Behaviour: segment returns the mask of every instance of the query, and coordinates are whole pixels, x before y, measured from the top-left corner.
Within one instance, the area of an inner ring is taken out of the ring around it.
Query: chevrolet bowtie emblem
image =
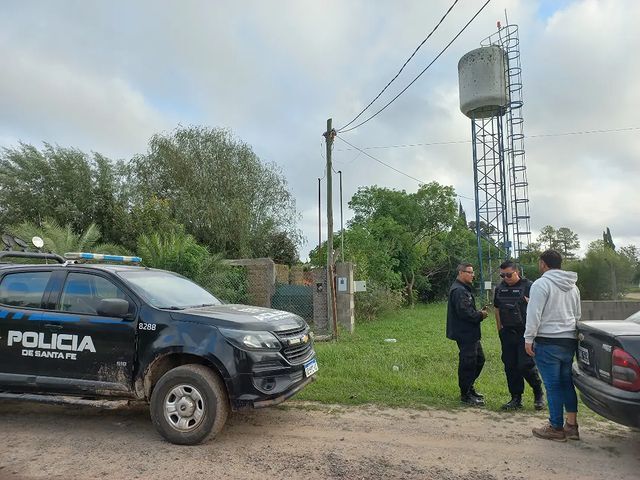
[[[305,343],[307,343],[309,341],[309,337],[306,333],[302,338],[302,342]]]

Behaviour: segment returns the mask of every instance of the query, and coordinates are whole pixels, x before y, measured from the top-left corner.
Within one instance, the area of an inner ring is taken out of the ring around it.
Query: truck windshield
[[[150,270],[142,271],[123,271],[117,272],[131,287],[151,304],[157,308],[179,310],[192,307],[208,306],[222,304],[219,300],[200,286],[185,278],[170,272]]]

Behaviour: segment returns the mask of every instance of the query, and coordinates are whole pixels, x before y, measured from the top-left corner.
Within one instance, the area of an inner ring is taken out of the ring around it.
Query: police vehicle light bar
[[[65,253],[64,257],[69,260],[94,260],[109,261],[127,263],[139,263],[143,260],[141,257],[133,256],[110,255],[108,254],[99,254],[80,252],[68,252],[70,253]]]

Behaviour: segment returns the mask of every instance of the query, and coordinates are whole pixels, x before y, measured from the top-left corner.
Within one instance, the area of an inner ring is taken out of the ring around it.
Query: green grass
[[[457,382],[458,349],[456,343],[445,337],[446,303],[417,306],[388,314],[374,321],[358,324],[354,334],[342,333],[338,342],[315,343],[319,366],[318,380],[297,395],[296,399],[343,404],[375,404],[388,406],[448,408],[459,405],[459,393]],[[482,343],[486,359],[484,369],[476,384],[476,389],[486,395],[487,409],[496,410],[509,398],[503,366],[500,357],[500,344],[492,314],[482,324]],[[532,410],[533,394],[527,385],[524,399],[525,409]],[[396,343],[386,343],[385,338],[396,338]],[[399,370],[394,371],[394,364]]]

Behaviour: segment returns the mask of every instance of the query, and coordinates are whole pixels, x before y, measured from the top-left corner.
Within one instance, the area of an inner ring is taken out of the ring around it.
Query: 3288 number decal
[[[155,331],[156,329],[156,324],[139,322],[139,329],[142,330]]]

